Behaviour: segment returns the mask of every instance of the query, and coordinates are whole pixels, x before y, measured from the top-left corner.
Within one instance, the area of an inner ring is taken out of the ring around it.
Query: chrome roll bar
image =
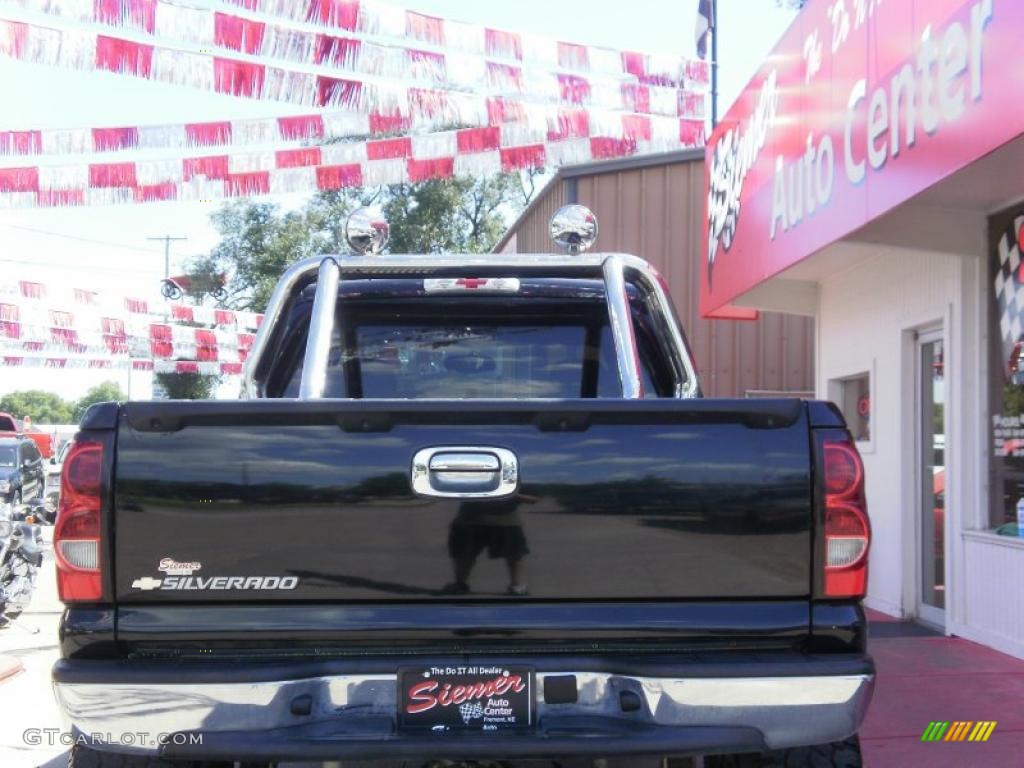
[[[680,382],[675,395],[680,398],[696,397],[699,391],[696,371],[677,322],[665,282],[645,260],[628,254],[499,254],[444,256],[428,255],[379,257],[347,256],[312,257],[296,263],[286,270],[274,291],[243,371],[243,397],[256,398],[264,396],[263,358],[291,300],[315,280],[316,288],[300,386],[300,399],[315,399],[323,396],[331,341],[333,336],[340,279],[454,277],[516,274],[543,277],[603,279],[623,398],[636,399],[644,396],[640,364],[626,287],[628,277],[642,289],[652,314],[659,320],[661,340],[669,352]]]
[[[631,312],[629,306],[624,273],[624,265],[621,256],[611,255],[604,260],[602,269],[606,292],[606,298],[623,396],[626,399],[643,398],[643,388]]]
[[[340,276],[340,269],[337,261],[332,257],[327,257],[320,262],[315,294],[305,352],[299,394],[300,399],[316,399],[322,397],[325,386],[329,354],[334,328]]]

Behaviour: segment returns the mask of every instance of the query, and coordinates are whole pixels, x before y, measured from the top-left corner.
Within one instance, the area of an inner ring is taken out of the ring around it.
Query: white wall
[[[916,613],[919,570],[917,559],[916,389],[914,332],[941,323],[944,333],[946,408],[946,631],[1024,658],[1024,541],[988,534],[988,492],[989,430],[987,424],[986,302],[988,289],[984,219],[978,218],[976,231],[966,239],[977,244],[973,253],[959,255],[860,242],[839,244],[846,268],[819,277],[816,386],[818,397],[829,397],[829,380],[865,371],[871,372],[871,442],[861,447],[865,465],[869,510],[873,531],[867,604],[890,615],[912,616]]]
[[[822,280],[819,299],[816,387],[818,397],[829,398],[828,380],[866,371],[871,373],[871,442],[860,446],[865,465],[869,510],[873,532],[867,604],[892,615],[912,615],[914,608],[909,565],[914,559],[914,471],[913,408],[907,401],[913,397],[912,330],[949,322],[958,305],[960,260],[955,256],[865,244],[857,246],[849,267]],[[946,370],[955,378],[949,359],[955,355],[947,335]]]

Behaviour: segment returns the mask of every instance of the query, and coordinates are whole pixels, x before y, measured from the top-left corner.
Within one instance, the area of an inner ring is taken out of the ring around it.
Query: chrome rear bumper
[[[55,694],[70,729],[109,750],[223,758],[241,743],[250,759],[332,755],[338,757],[395,757],[403,753],[435,752],[452,756],[497,754],[505,756],[623,753],[738,751],[817,744],[843,739],[859,729],[874,688],[874,674],[755,677],[649,677],[598,672],[537,672],[537,731],[527,736],[461,739],[435,734],[427,745],[396,735],[394,728],[397,684],[396,674],[336,675],[276,680],[209,682],[124,682],[54,682]],[[546,704],[543,693],[545,676],[576,674],[579,700],[571,704]],[[295,713],[294,701],[308,696],[309,714]],[[629,699],[640,707],[625,712],[622,692],[631,692]]]

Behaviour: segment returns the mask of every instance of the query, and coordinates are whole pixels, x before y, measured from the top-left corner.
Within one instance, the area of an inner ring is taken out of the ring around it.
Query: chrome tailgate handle
[[[514,494],[518,485],[518,460],[512,451],[500,448],[475,446],[440,446],[420,450],[413,457],[411,477],[413,491],[418,495],[447,498],[497,498]]]

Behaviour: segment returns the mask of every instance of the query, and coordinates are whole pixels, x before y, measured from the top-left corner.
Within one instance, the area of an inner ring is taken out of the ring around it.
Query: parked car
[[[303,260],[286,271],[274,293],[244,374],[245,400],[107,403],[90,408],[66,460],[54,543],[63,613],[54,687],[61,711],[78,735],[70,766],[194,765],[355,760],[508,760],[533,757],[704,754],[706,765],[861,765],[857,734],[875,684],[863,610],[869,530],[860,457],[838,410],[828,403],[794,399],[703,400],[691,356],[662,281],[649,264],[631,255],[539,255],[340,256]],[[568,211],[555,221],[558,239],[577,250],[593,239],[592,214]],[[349,242],[372,251],[384,227],[363,221]]]
[[[58,508],[60,491],[62,467],[71,444],[71,441],[65,441],[54,455],[50,457],[49,463],[46,467],[46,475],[44,500],[49,508],[54,511]]]
[[[17,509],[25,502],[43,495],[45,479],[44,462],[34,442],[25,437],[0,438],[0,498],[11,504]]]
[[[0,412],[0,438],[11,437],[27,437],[35,443],[42,457],[49,459],[53,452],[53,436],[18,420],[8,413]]]

